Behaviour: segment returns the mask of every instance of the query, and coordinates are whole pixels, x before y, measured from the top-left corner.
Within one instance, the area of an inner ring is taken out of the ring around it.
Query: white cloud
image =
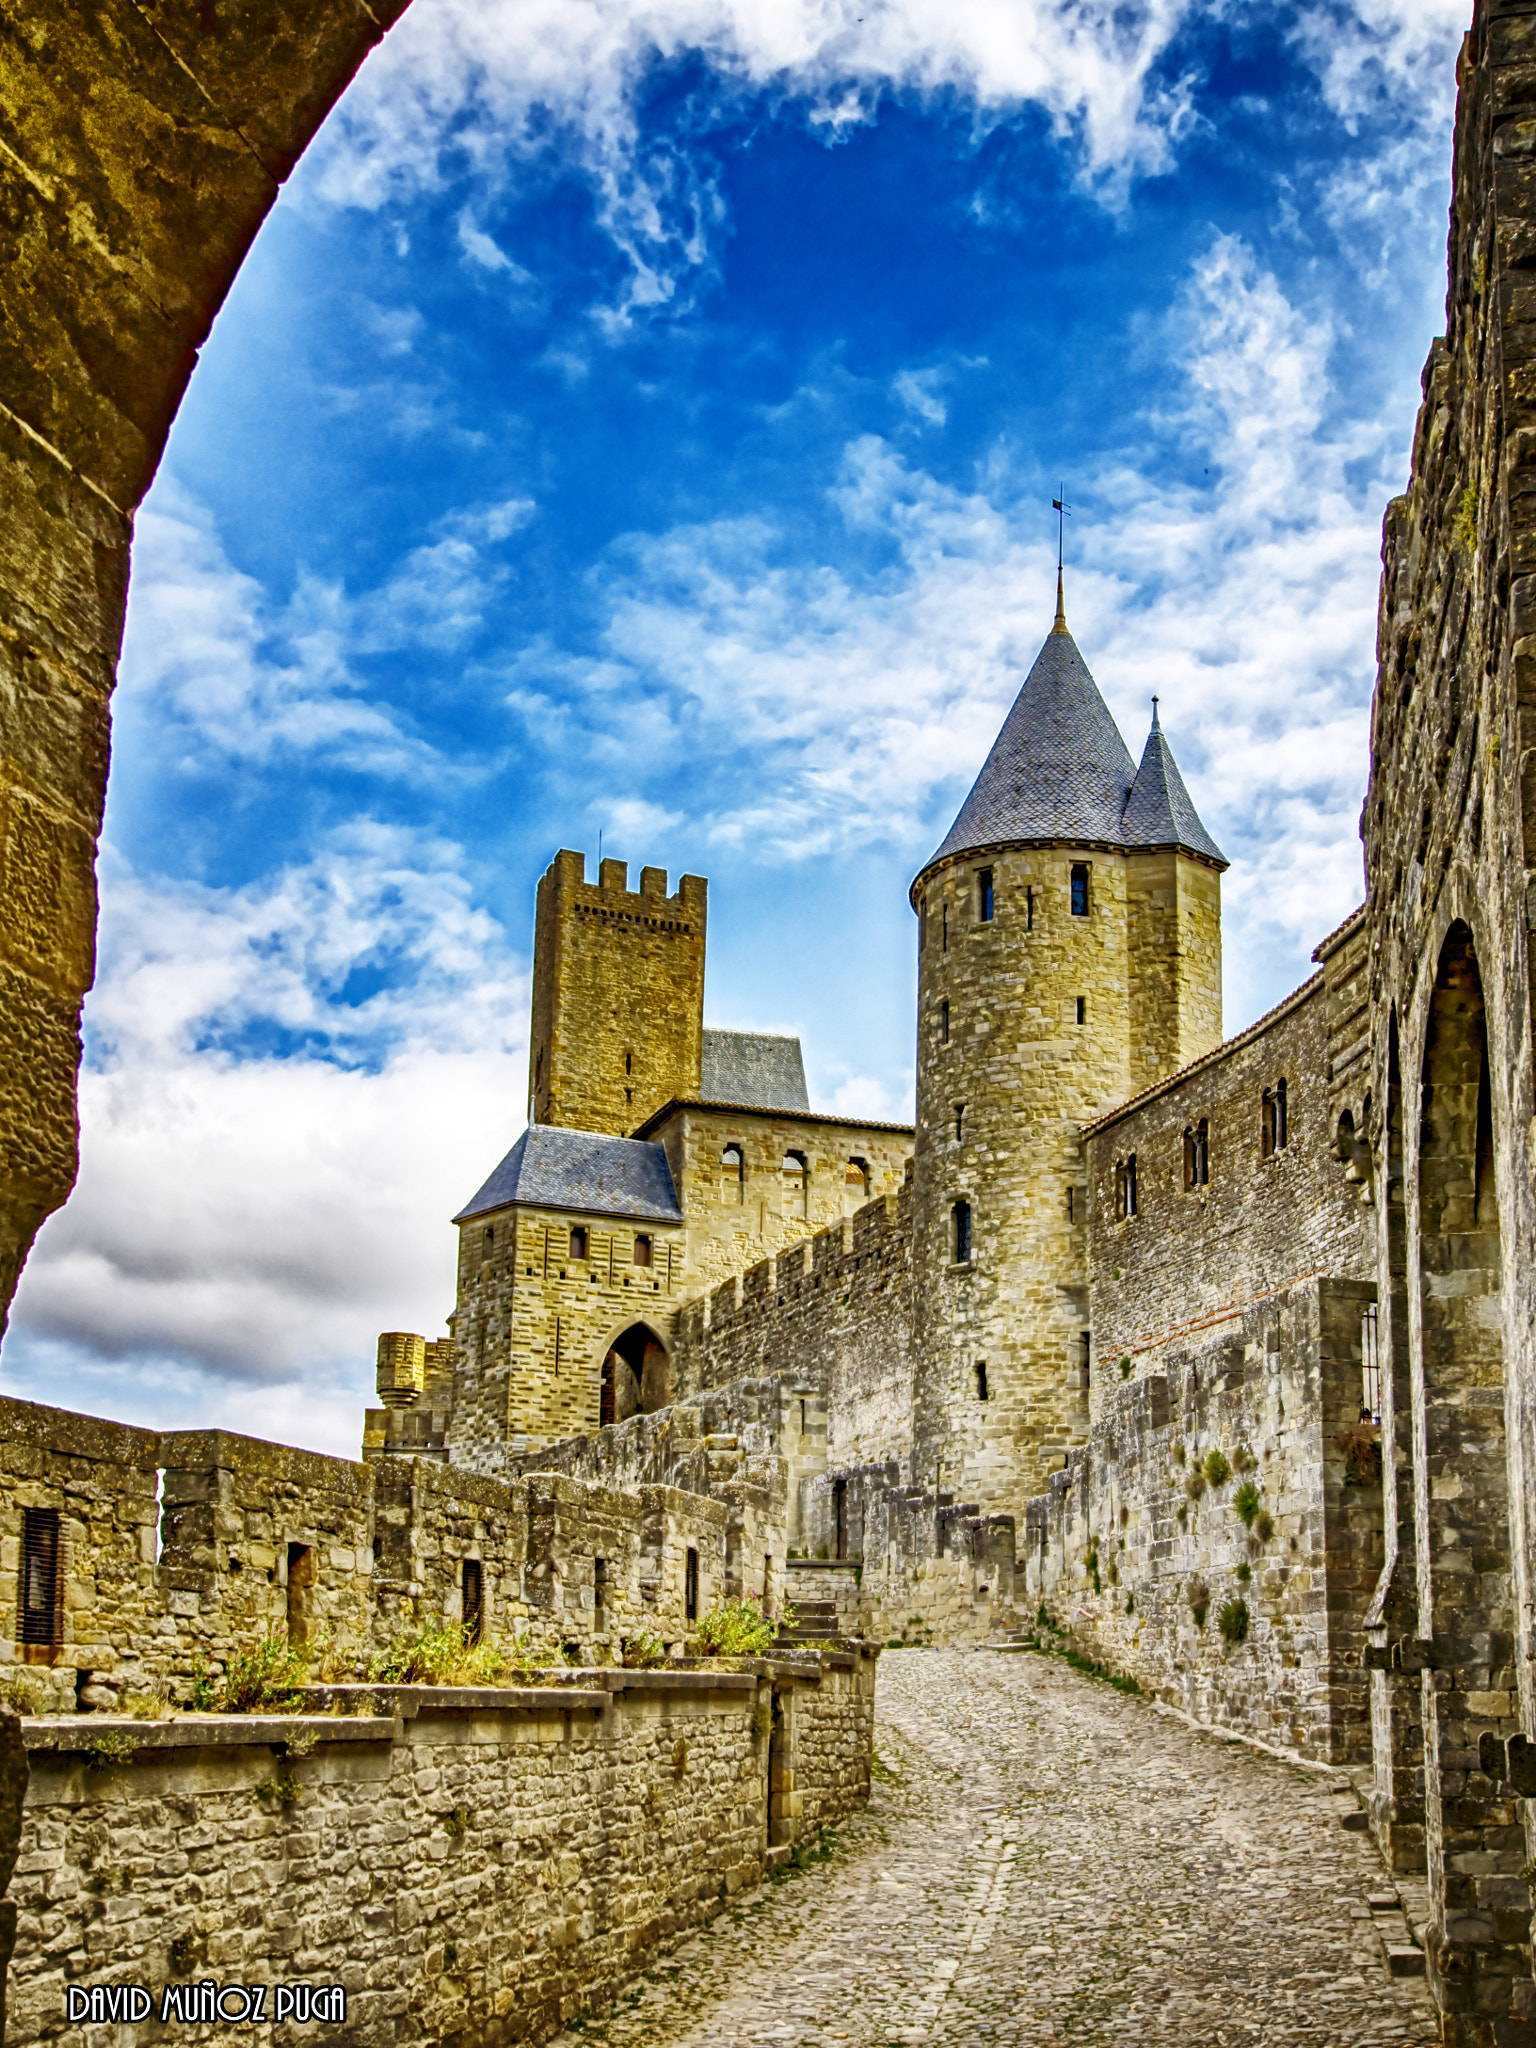
[[[462,510],[439,523],[438,538],[409,552],[379,587],[354,594],[304,573],[287,603],[278,602],[229,561],[209,513],[168,475],[155,485],[136,522],[133,576],[119,689],[129,700],[152,701],[157,725],[180,745],[228,760],[266,762],[296,754],[379,775],[420,774],[434,765],[430,748],[385,707],[365,700],[366,684],[352,670],[354,656],[415,645],[441,649],[458,646],[476,630],[508,571],[482,551],[511,537],[535,516],[535,504],[524,497]]]
[[[1168,74],[1168,57],[1181,30],[1222,15],[1222,0],[1144,0],[1130,7],[1045,0],[862,0],[418,0],[370,58],[312,155],[307,175],[326,202],[371,207],[445,179],[449,164],[467,164],[492,188],[512,164],[557,152],[583,170],[596,192],[599,221],[629,262],[629,280],[598,321],[616,333],[649,308],[676,306],[697,278],[711,274],[710,232],[722,216],[721,198],[695,161],[669,142],[642,139],[635,92],[653,62],[700,52],[720,98],[767,91],[801,98],[814,129],[832,140],[873,116],[886,92],[964,97],[982,127],[1031,104],[1044,110],[1087,184],[1115,204],[1133,179],[1166,171],[1195,122],[1195,78]],[[1461,0],[1343,0],[1299,10],[1291,35],[1298,54],[1316,70],[1326,102],[1349,123],[1389,107],[1400,132],[1433,133],[1441,154],[1451,58],[1468,9]],[[496,268],[512,262],[478,226],[460,223],[467,254]]]
[[[1154,690],[1202,815],[1235,864],[1227,886],[1231,1021],[1241,1023],[1279,995],[1276,973],[1302,978],[1308,950],[1360,896],[1355,818],[1365,775],[1381,506],[1399,480],[1397,438],[1339,412],[1329,375],[1330,333],[1291,302],[1239,240],[1212,242],[1167,323],[1182,374],[1134,450],[1083,482],[1078,502],[1093,509],[1093,569],[1069,569],[1069,617],[1134,753],[1141,748]],[[1051,484],[999,468],[970,492],[938,482],[875,436],[853,440],[828,488],[845,521],[892,546],[896,564],[862,580],[801,557],[769,520],[747,517],[626,540],[599,573],[605,660],[560,664],[560,683],[638,797],[652,777],[705,838],[786,862],[883,841],[918,863],[979,766],[1051,622],[1055,566],[1045,511]],[[691,763],[686,786],[667,780],[680,758]]]
[[[898,400],[926,424],[943,427],[947,419],[947,408],[938,393],[946,379],[946,372],[930,369],[923,371],[902,370],[893,380],[893,391]]]
[[[452,1213],[484,1178],[525,1120],[527,980],[497,926],[474,906],[454,848],[363,823],[331,843],[316,859],[245,889],[218,890],[140,879],[109,858],[104,871],[102,977],[86,1011],[93,1054],[81,1079],[82,1171],[74,1196],[41,1232],[15,1303],[0,1381],[29,1394],[72,1381],[85,1405],[164,1426],[195,1417],[355,1456],[378,1329],[440,1331],[454,1288]]]

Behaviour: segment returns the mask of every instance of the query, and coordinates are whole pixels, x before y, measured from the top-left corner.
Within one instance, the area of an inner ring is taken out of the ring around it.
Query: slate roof
[[[704,1029],[700,1097],[705,1101],[808,1114],[809,1106],[800,1041],[797,1037]]]
[[[478,1192],[453,1220],[457,1222],[515,1203],[678,1223],[684,1221],[664,1150],[659,1144],[534,1124],[525,1131]]]
[[[921,872],[955,854],[1018,841],[1067,841],[1129,848],[1173,844],[1227,865],[1196,813],[1156,720],[1139,772],[1071,634],[1061,622],[1046,639],[949,834]]]
[[[1136,847],[1180,846],[1226,865],[1223,855],[1200,821],[1159,723],[1154,700],[1153,722],[1122,819],[1122,831],[1127,845]]]

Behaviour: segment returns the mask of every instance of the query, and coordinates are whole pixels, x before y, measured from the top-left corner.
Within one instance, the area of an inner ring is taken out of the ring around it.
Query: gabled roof
[[[1172,845],[1227,866],[1200,821],[1156,719],[1139,772],[1062,615],[1057,617],[954,824],[921,873],[952,856],[1010,843],[1051,841],[1129,849]]]
[[[797,1037],[704,1029],[700,1097],[706,1101],[733,1103],[766,1109],[805,1113],[809,1108],[800,1041]]]
[[[549,1126],[530,1125],[482,1187],[453,1219],[457,1223],[513,1203],[675,1223],[684,1221],[663,1147],[658,1144]]]
[[[1154,699],[1153,722],[1121,822],[1126,845],[1134,847],[1182,847],[1227,866],[1225,859],[1199,819],[1159,723]]]

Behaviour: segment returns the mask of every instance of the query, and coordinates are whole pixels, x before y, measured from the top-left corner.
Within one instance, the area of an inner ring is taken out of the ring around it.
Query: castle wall
[[[675,1327],[675,1377],[679,1392],[693,1398],[740,1381],[770,1379],[793,1372],[823,1396],[825,1438],[816,1451],[831,1465],[853,1465],[894,1458],[906,1473],[910,1469],[913,1336],[910,1261],[910,1196],[905,1184],[898,1195],[866,1206],[845,1223],[837,1224],[681,1309]],[[800,1435],[809,1435],[820,1419],[807,1409]]]
[[[1150,1097],[1092,1126],[1085,1139],[1089,1204],[1089,1300],[1093,1345],[1092,1402],[1095,1418],[1116,1395],[1127,1358],[1134,1374],[1161,1369],[1162,1354],[1192,1327],[1313,1273],[1374,1279],[1374,1215],[1331,1151],[1335,1130],[1329,1088],[1330,1004],[1322,972],[1270,1018]],[[1283,1079],[1286,1085],[1286,1144],[1265,1157],[1261,1135],[1263,1096]],[[1186,1187],[1186,1137],[1203,1119],[1207,1129],[1208,1184]],[[1138,1213],[1117,1215],[1117,1175],[1135,1158]]]
[[[897,1193],[902,1185],[914,1135],[909,1127],[684,1104],[644,1133],[664,1146],[681,1206],[687,1218],[687,1290],[692,1296],[716,1287],[726,1279],[855,1214],[871,1200]],[[792,1154],[805,1160],[805,1178],[783,1172],[783,1161]],[[721,1158],[728,1146],[740,1148],[744,1171]]]
[[[210,1717],[153,1725],[101,1715],[25,1724],[31,1769],[13,1897],[21,1913],[9,2008],[15,2038],[82,2048],[103,2032],[65,2019],[67,1986],[143,1984],[158,2003],[168,1982],[338,1984],[347,1994],[345,2021],[335,2032],[355,2048],[542,2041],[579,2013],[601,2014],[621,1985],[765,1875],[771,1839],[780,1854],[867,1801],[875,1658],[846,1652],[697,1672],[579,1674],[574,1685],[494,1695],[401,1689],[398,1716]],[[254,2032],[238,2022],[195,2028],[206,2043],[244,2043]],[[768,1725],[777,1710],[777,1782],[770,1788]],[[293,1804],[270,1796],[279,1782],[298,1791]],[[103,1750],[112,1741],[132,1746],[126,1761]]]
[[[221,1432],[154,1434],[11,1400],[0,1411],[0,1561],[10,1592],[0,1664],[21,1672],[39,1707],[112,1706],[121,1694],[157,1684],[186,1700],[199,1667],[216,1677],[233,1651],[253,1649],[274,1629],[310,1646],[365,1658],[432,1619],[462,1620],[465,1562],[480,1566],[485,1635],[534,1659],[617,1659],[627,1638],[645,1632],[681,1654],[694,1630],[686,1610],[687,1552],[697,1553],[699,1614],[732,1589],[758,1590],[763,1556],[784,1557],[784,1480],[770,1457],[750,1463],[702,1448],[689,1485],[672,1484],[673,1472],[629,1487],[554,1472],[481,1476],[436,1460],[387,1457],[362,1465]],[[59,1638],[43,1646],[20,1641],[17,1570],[25,1509],[56,1510],[65,1535]],[[163,1500],[156,1560],[156,1473]]]
[[[1362,1315],[1375,1297],[1370,1282],[1313,1278],[1285,1289],[1160,1354],[1155,1370],[1107,1393],[1090,1442],[1029,1506],[1019,1548],[1020,1605],[1042,1602],[1079,1648],[1198,1718],[1333,1762],[1362,1763],[1370,1754],[1370,1702],[1365,1661],[1367,1615],[1384,1551],[1380,1478],[1351,1459],[1345,1443],[1359,1416]],[[1260,1499],[1251,1527],[1237,1513],[1239,1487],[1255,1485]],[[1201,1469],[1214,1450],[1232,1469],[1214,1481]],[[1233,1632],[1241,1620],[1243,1640],[1228,1640],[1220,1626],[1224,1607]]]
[[[562,850],[540,880],[537,902],[530,1049],[531,1121],[626,1137],[669,1100],[697,1096],[701,1080],[707,884],[701,877],[683,876],[675,896],[667,896],[665,870],[642,868],[639,891],[628,891],[626,863],[601,861],[597,886],[586,883],[584,855]]]

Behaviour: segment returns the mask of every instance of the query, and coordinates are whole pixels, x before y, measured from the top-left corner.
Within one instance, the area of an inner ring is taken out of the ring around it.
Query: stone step
[[[1396,1892],[1385,1890],[1368,1895],[1366,1902],[1381,1946],[1385,1965],[1391,1977],[1423,1976],[1426,1971],[1425,1952],[1414,1942],[1402,1902]]]

